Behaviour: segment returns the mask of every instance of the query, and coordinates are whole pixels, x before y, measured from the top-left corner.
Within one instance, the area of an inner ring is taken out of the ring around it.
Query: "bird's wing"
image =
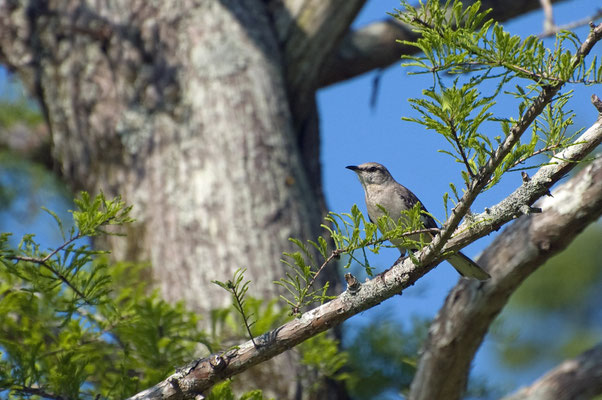
[[[406,208],[409,209],[413,207],[417,202],[420,202],[422,210],[428,213],[428,211],[425,207],[423,203],[422,204],[415,194],[400,184],[396,189],[397,195],[404,199],[406,203]],[[426,229],[434,228],[438,228],[438,226],[434,219],[430,215],[424,214],[420,217]]]

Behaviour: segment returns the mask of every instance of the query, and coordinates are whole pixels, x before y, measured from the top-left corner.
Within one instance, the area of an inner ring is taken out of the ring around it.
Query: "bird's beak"
[[[357,166],[351,165],[349,166],[344,167],[348,169],[349,169],[355,172],[359,171],[359,168]]]

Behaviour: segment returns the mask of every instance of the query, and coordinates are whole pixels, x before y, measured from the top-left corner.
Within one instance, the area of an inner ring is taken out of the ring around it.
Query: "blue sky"
[[[444,139],[414,123],[402,121],[402,116],[414,116],[407,99],[411,97],[420,97],[422,89],[431,85],[431,78],[427,75],[408,76],[400,62],[385,70],[381,78],[376,107],[372,110],[369,106],[375,72],[321,90],[318,95],[322,132],[322,160],[324,176],[324,187],[329,207],[334,212],[348,212],[355,203],[365,212],[362,189],[354,173],[343,167],[373,161],[385,164],[395,178],[419,197],[431,213],[441,220],[445,218],[442,197],[451,181],[461,188],[460,165],[436,150],[448,148]],[[350,324],[359,323],[377,314],[394,315],[403,322],[411,323],[412,316],[434,316],[449,290],[458,281],[458,274],[445,262],[401,295],[392,299],[352,320]],[[492,382],[510,389],[529,383],[553,365],[540,365],[527,373],[515,373],[498,369],[494,351],[496,343],[488,339],[477,356],[473,370],[473,376],[495,376]],[[595,120],[596,113],[589,99],[594,92],[601,96],[600,86],[576,87],[571,107],[576,113],[575,128],[589,127]],[[599,0],[573,0],[553,5],[556,24],[565,24],[594,14],[600,4]],[[473,206],[473,212],[481,212],[484,207],[496,203],[521,184],[520,175],[513,173],[495,188],[485,193]],[[537,11],[505,23],[506,30],[524,37],[542,32],[543,12]],[[359,26],[382,19],[400,5],[397,0],[374,0],[368,2],[354,25]],[[516,117],[516,102],[499,99],[495,114]],[[398,256],[396,249],[380,256],[372,256],[372,263],[387,268]],[[465,249],[466,254],[474,257],[488,245],[495,234],[478,241]],[[575,30],[580,39],[586,38],[588,27]],[[598,45],[593,54],[602,55],[602,51]],[[492,131],[492,137],[501,133]],[[546,43],[554,45],[550,38]]]
[[[432,214],[441,220],[446,216],[443,209],[442,194],[449,190],[449,181],[461,187],[460,166],[436,149],[446,149],[447,143],[433,132],[426,132],[420,125],[400,120],[404,116],[413,116],[407,98],[420,96],[421,90],[431,84],[429,75],[411,76],[397,63],[383,72],[375,109],[370,108],[374,72],[321,90],[318,94],[322,134],[322,159],[324,178],[324,187],[329,207],[333,212],[348,212],[355,203],[364,211],[363,192],[355,174],[343,167],[370,161],[377,161],[387,166],[396,179],[416,193]],[[448,264],[442,264],[404,293],[351,320],[351,326],[364,322],[376,315],[387,315],[409,324],[414,316],[432,317],[442,304],[448,291],[458,281],[458,275]],[[491,381],[510,390],[528,383],[552,366],[544,363],[526,373],[518,374],[498,368],[495,353],[496,342],[488,339],[478,354],[473,371],[474,376],[489,376]],[[49,216],[42,215],[34,221],[21,220],[24,213],[13,215],[0,212],[0,230],[11,230],[17,238],[33,229],[37,231],[40,239],[46,241],[56,233]],[[563,24],[592,15],[600,5],[600,0],[571,0],[554,5],[556,23]],[[602,94],[599,87],[577,87],[571,109],[576,111],[575,127],[589,127],[597,117],[589,101],[592,93]],[[479,213],[484,207],[496,203],[522,183],[517,173],[506,178],[499,186],[488,192],[475,203],[473,210]],[[399,0],[370,0],[354,25],[358,26],[385,18],[387,13],[399,6]],[[542,29],[543,17],[541,12],[534,12],[505,24],[506,30],[522,36],[539,33]],[[39,204],[45,204],[54,211],[69,207],[53,192],[42,192]],[[386,269],[399,255],[395,249],[370,258],[372,264]],[[517,116],[515,103],[501,101],[496,110],[496,115]],[[468,247],[465,252],[473,258],[488,245],[494,234]],[[0,78],[0,92],[4,98],[9,88],[3,69]],[[586,26],[575,31],[582,40],[588,34]],[[599,45],[594,51],[602,56]]]

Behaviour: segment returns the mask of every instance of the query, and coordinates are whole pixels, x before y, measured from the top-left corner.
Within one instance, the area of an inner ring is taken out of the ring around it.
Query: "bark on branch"
[[[416,34],[409,28],[394,18],[373,23],[347,33],[341,41],[340,45],[334,50],[321,70],[318,83],[320,88],[349,79],[375,69],[382,69],[400,61],[401,54],[413,54],[417,52],[417,48],[399,44],[395,40],[406,40],[411,41],[417,38]],[[483,0],[482,9],[493,9],[489,16],[497,21],[505,21],[534,10],[540,7],[540,0],[516,0],[503,2],[498,0]],[[473,1],[466,1],[469,6]]]
[[[520,138],[535,119],[553,99],[566,82],[560,81],[554,84],[542,87],[540,94],[531,103],[529,107],[510,129],[509,133],[487,162],[479,170],[476,178],[471,180],[468,188],[457,205],[453,209],[449,218],[443,225],[440,234],[435,237],[426,249],[418,256],[421,264],[425,265],[430,264],[437,255],[450,246],[448,242],[479,193],[485,188],[494,172],[500,165],[516,144],[520,142]],[[589,149],[579,146],[572,146],[556,156],[560,163],[549,169],[543,168],[538,171],[537,180],[533,180],[534,190],[523,193],[514,193],[508,198],[511,203],[501,203],[499,218],[493,218],[489,215],[479,219],[482,222],[495,220],[499,227],[506,222],[513,216],[517,216],[529,211],[529,206],[547,191],[554,181],[551,177],[556,174],[565,174],[573,167],[568,161],[577,156],[577,160],[581,159],[577,153],[581,151],[591,151],[595,146]],[[593,47],[602,37],[602,24],[596,26],[592,24],[592,29],[571,60],[572,67],[577,68]],[[596,122],[582,137],[589,133],[595,137],[593,141],[599,143],[596,138],[602,120],[600,116]],[[470,237],[474,233],[472,227],[475,223],[471,220],[464,222],[464,229],[466,236],[470,231]],[[478,229],[488,233],[492,227],[488,223],[478,224]],[[519,203],[517,209],[513,210],[513,203],[517,200],[514,196],[523,201]],[[600,109],[595,103],[600,100],[593,94],[592,101],[600,113]],[[564,168],[555,168],[561,164]]]
[[[522,217],[504,231],[486,250],[478,259],[479,264],[490,272],[492,279],[486,283],[463,280],[452,290],[431,326],[411,389],[410,400],[439,398],[459,399],[465,388],[471,361],[490,325],[506,303],[509,297],[524,280],[549,258],[566,247],[579,232],[602,215],[602,158],[599,158],[554,192],[554,197],[546,197],[536,205],[545,212]],[[530,204],[520,199],[533,188],[522,187],[497,206],[508,212],[512,209],[519,210],[522,204]],[[522,186],[527,186],[534,181],[546,182],[551,165],[540,169],[533,179]],[[599,137],[602,133],[602,117],[585,134],[596,132]],[[562,169],[559,164],[552,168]]]
[[[193,393],[200,393],[208,389],[217,382],[237,374],[257,364],[289,349],[309,338],[341,323],[345,320],[399,293],[436,266],[444,258],[440,255],[435,257],[431,263],[418,267],[409,259],[395,266],[380,276],[375,278],[352,290],[347,290],[335,299],[304,314],[299,318],[288,323],[255,339],[256,348],[250,340],[233,350],[214,354],[206,358],[198,360],[180,369],[174,374],[159,384],[136,395],[131,399],[180,399]],[[581,159],[602,140],[602,118],[596,124],[581,136],[570,150],[562,154],[562,158],[565,162],[544,167],[552,172],[557,170],[567,172]],[[488,307],[490,303],[480,298],[488,287],[497,287],[499,277],[494,275],[492,284],[468,281],[461,283],[470,286],[472,291],[460,291],[460,297],[473,297],[474,307]],[[504,219],[504,208],[508,214],[513,210],[512,203],[498,206],[501,212],[482,224],[494,226]],[[547,186],[535,184],[525,188],[534,199],[543,195],[547,192]],[[487,230],[480,230],[469,238],[473,241],[484,235]],[[562,177],[561,173],[553,173],[549,186]],[[499,274],[498,267],[495,263],[484,263],[493,267],[492,274]],[[584,214],[581,209],[578,219],[585,224]],[[498,312],[494,311],[488,320],[490,322]],[[476,349],[482,338],[472,344]],[[602,208],[599,204],[595,210],[599,213]],[[483,335],[489,325],[487,323],[483,329]],[[447,245],[443,250],[451,250]],[[477,313],[478,317],[483,317],[482,313]],[[548,250],[555,248],[549,245]]]
[[[590,399],[598,395],[602,394],[602,344],[599,344],[573,359],[565,361],[542,377],[530,386],[521,389],[516,393],[503,399],[504,400],[561,400]]]
[[[312,101],[317,85],[319,74],[326,60],[338,45],[340,41],[366,0],[350,0],[342,2],[333,0],[284,0],[271,2],[272,18],[277,35],[283,49],[283,60],[286,67],[285,72],[292,112],[295,117],[297,124],[303,123],[311,110]]]

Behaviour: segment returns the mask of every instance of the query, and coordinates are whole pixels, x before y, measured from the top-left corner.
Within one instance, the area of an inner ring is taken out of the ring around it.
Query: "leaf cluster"
[[[226,282],[217,281],[216,280],[212,282],[216,284],[231,293],[234,307],[241,317],[244,325],[251,341],[252,341],[255,347],[257,347],[254,337],[251,331],[251,327],[256,323],[253,319],[254,314],[246,312],[248,311],[246,304],[246,295],[250,281],[244,281],[244,274],[247,269],[238,269],[235,273],[233,279]]]
[[[33,235],[25,235],[16,247],[11,246],[10,234],[0,234],[0,381],[0,391],[6,391],[14,398],[24,398],[33,395],[44,398],[125,398],[165,378],[174,368],[190,358],[200,344],[212,345],[206,335],[197,329],[198,317],[187,311],[181,303],[171,305],[161,300],[156,292],[150,292],[147,287],[149,280],[144,266],[127,263],[109,264],[101,251],[91,250],[88,243],[89,237],[101,234],[110,227],[130,222],[129,209],[119,198],[107,201],[102,194],[93,198],[84,193],[75,201],[76,209],[72,211],[75,223],[66,236],[62,223],[54,213],[47,211],[54,217],[65,242],[56,248],[43,250]]]
[[[234,338],[241,337],[239,327],[242,326],[255,346],[258,347],[254,337],[280,325],[290,318],[290,313],[288,317],[283,310],[278,308],[275,300],[267,302],[247,296],[250,281],[245,281],[244,276],[246,269],[238,269],[235,273],[232,280],[226,282],[214,281],[214,283],[226,290],[232,295],[233,307],[213,311],[213,325],[215,329],[218,324],[222,325],[226,322],[232,308],[236,311],[239,320],[229,320],[231,330],[235,333]],[[297,348],[301,357],[301,364],[307,367],[307,373],[341,381],[349,379],[350,375],[342,370],[346,364],[348,357],[346,352],[340,350],[339,341],[324,332],[300,344]],[[213,388],[212,395],[216,398],[234,398],[231,392],[229,380]],[[317,392],[324,381],[320,379],[310,379],[306,377],[307,381],[314,382],[311,387],[305,388],[311,392]]]
[[[22,97],[15,101],[8,101],[4,100],[0,101],[0,127],[4,130],[18,124],[23,124],[30,127],[34,127],[45,122],[41,112],[33,107],[32,104],[27,101],[27,99]]]
[[[133,221],[129,214],[131,210],[119,197],[108,201],[103,194],[93,197],[83,192],[74,202],[73,227],[67,230],[56,213],[46,209],[59,228],[63,242],[55,248],[43,249],[33,235],[25,235],[16,246],[12,246],[10,233],[0,233],[0,389],[14,398],[27,398],[33,396],[44,398],[125,398],[157,383],[194,357],[205,356],[221,347],[230,338],[238,341],[242,335],[239,328],[243,325],[250,336],[256,336],[287,321],[286,312],[278,308],[276,298],[268,302],[247,296],[249,281],[244,280],[244,270],[238,270],[231,281],[217,283],[233,294],[235,314],[230,308],[213,310],[211,314],[211,333],[199,329],[199,316],[187,310],[182,302],[170,304],[161,299],[157,291],[149,288],[151,282],[146,265],[129,263],[109,263],[105,252],[91,249],[89,238],[104,234],[119,235],[115,228]],[[234,398],[229,381],[214,388],[209,398]],[[242,394],[241,399],[262,399],[261,391],[255,390]],[[338,355],[324,352],[323,364],[328,365],[329,357],[337,359]],[[316,348],[331,349],[326,342]]]
[[[209,394],[206,398],[208,400],[262,400],[266,398],[263,395],[261,390],[253,390],[245,393],[238,397],[235,394],[231,386],[232,380],[225,380],[225,381],[218,383],[214,386]]]
[[[326,332],[320,334],[309,339],[298,346],[298,349],[301,355],[301,363],[309,368],[315,374],[337,381],[348,381],[351,377],[351,373],[344,368],[348,365],[349,353],[341,350],[339,341]],[[310,393],[318,391],[320,387],[319,386],[324,380],[313,379],[314,383],[312,387],[308,388]]]
[[[384,394],[391,391],[407,394],[416,370],[418,352],[423,341],[426,337],[430,321],[415,318],[410,328],[403,326],[400,322],[389,319],[378,319],[360,327],[345,347],[348,357],[347,368],[350,378],[347,382],[347,387],[353,398],[364,399],[385,398]]]
[[[377,255],[382,247],[391,247],[384,243],[391,240],[402,243],[402,247],[420,249],[425,243],[419,233],[424,233],[423,217],[427,213],[418,202],[412,209],[404,211],[401,216],[390,216],[386,213],[374,223],[368,221],[356,205],[352,206],[351,213],[338,214],[330,212],[321,226],[328,232],[331,246],[325,237],[319,236],[316,241],[309,240],[305,243],[296,239],[290,239],[300,250],[295,252],[285,253],[282,262],[289,267],[284,277],[275,283],[285,288],[291,297],[280,296],[292,308],[292,314],[299,315],[302,308],[317,302],[321,303],[331,298],[327,295],[328,283],[318,287],[314,286],[321,272],[328,266],[344,256],[343,268],[349,268],[352,263],[358,263],[370,277],[374,268],[370,265],[366,250]]]
[[[593,84],[602,82],[602,67],[595,56],[588,65],[579,54],[580,44],[577,37],[569,31],[560,31],[552,48],[547,48],[541,39],[531,36],[523,39],[504,30],[502,26],[487,17],[490,10],[481,11],[479,1],[465,8],[459,0],[441,2],[434,0],[428,0],[415,7],[404,1],[404,9],[394,16],[412,27],[421,37],[415,42],[403,41],[404,45],[415,46],[421,54],[403,56],[406,60],[404,66],[413,68],[413,73],[427,73],[433,75],[433,86],[423,91],[424,98],[413,98],[408,100],[421,117],[403,119],[423,125],[426,129],[435,131],[446,139],[450,147],[441,151],[463,165],[462,178],[467,188],[493,156],[519,119],[494,116],[495,106],[500,97],[518,100],[518,113],[521,118],[545,88],[570,83]],[[531,136],[523,142],[518,141],[493,173],[486,187],[496,184],[505,172],[514,170],[536,155],[546,154],[550,157],[570,144],[575,134],[567,133],[573,121],[573,112],[564,110],[571,93],[570,91],[556,97],[539,117],[533,127]],[[492,87],[489,93],[482,93],[483,87]],[[491,85],[483,85],[487,80]]]

